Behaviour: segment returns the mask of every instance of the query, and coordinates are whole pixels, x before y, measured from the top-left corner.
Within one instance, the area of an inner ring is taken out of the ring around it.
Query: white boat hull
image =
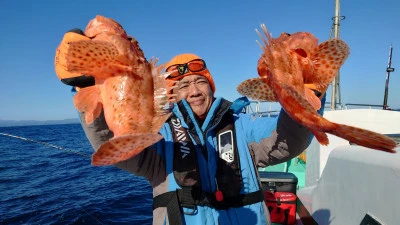
[[[298,197],[318,224],[340,225],[347,224],[360,224],[366,215],[373,217],[382,224],[400,224],[400,195],[398,191],[400,184],[400,153],[395,154],[374,150],[359,146],[350,145],[348,141],[329,134],[330,145],[322,146],[314,139],[307,151],[306,186],[298,192]],[[355,109],[350,110],[327,111],[323,116],[331,121],[355,126],[384,134],[400,136],[400,112],[372,109]],[[399,146],[395,150],[400,151]]]

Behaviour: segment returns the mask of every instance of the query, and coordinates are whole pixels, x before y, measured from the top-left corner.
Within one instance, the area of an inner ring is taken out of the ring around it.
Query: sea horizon
[[[79,124],[80,122],[79,118],[65,118],[67,119],[49,120],[12,120],[0,119],[0,127],[5,127],[22,126],[26,126],[45,125],[52,125],[71,124]]]

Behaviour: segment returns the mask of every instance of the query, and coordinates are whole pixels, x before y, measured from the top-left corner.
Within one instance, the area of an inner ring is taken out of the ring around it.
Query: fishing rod
[[[387,74],[386,79],[385,90],[384,97],[383,108],[385,111],[388,107],[387,105],[388,95],[389,83],[390,73],[393,72],[394,72],[394,68],[391,67],[392,56],[392,52],[393,48],[391,44],[390,46],[389,57],[388,66],[386,70]]]
[[[91,157],[90,155],[77,151],[65,148],[55,145],[45,142],[38,141],[31,139],[23,137],[10,134],[6,133],[1,133],[0,131],[0,135],[1,135],[5,136],[22,140],[39,144],[53,148],[62,150],[68,152],[72,153],[86,157]]]

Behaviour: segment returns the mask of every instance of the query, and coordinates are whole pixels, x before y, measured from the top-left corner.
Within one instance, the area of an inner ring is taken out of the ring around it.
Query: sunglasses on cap
[[[193,60],[188,62],[184,64],[176,64],[169,66],[166,70],[166,72],[171,72],[171,74],[167,77],[170,78],[175,78],[179,77],[183,75],[189,71],[194,72],[198,72],[203,70],[206,69],[206,64],[204,60],[200,59],[195,59]]]

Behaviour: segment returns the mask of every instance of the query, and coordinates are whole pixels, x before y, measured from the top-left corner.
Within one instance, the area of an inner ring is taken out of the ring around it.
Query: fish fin
[[[295,87],[284,84],[280,84],[281,88],[287,93],[283,94],[287,96],[287,100],[290,95],[290,99],[285,101],[296,101],[298,104],[295,105],[298,107],[302,106],[300,107],[302,108],[295,108],[302,111],[311,113],[311,114],[320,116],[316,111],[312,105],[306,98],[304,95],[305,94],[300,93]],[[294,110],[293,113],[296,113]],[[285,105],[283,104],[281,103],[281,105]]]
[[[304,83],[313,83],[317,86],[318,90],[326,90],[326,89],[336,76],[340,68],[350,54],[350,50],[347,44],[342,40],[337,38],[333,38],[320,44],[314,54],[312,54],[311,59],[314,63],[315,66],[313,76],[307,78],[308,80]]]
[[[177,102],[177,94],[174,94],[174,89],[178,88],[178,85],[177,85],[179,81],[173,81],[169,80],[168,83],[170,84],[167,88],[167,97],[169,102]]]
[[[163,138],[160,134],[148,133],[149,134],[135,135],[125,135],[116,137],[111,139],[107,142],[101,145],[99,149],[92,155],[92,165],[97,166],[103,166],[112,165],[118,162],[126,160],[139,154],[146,148],[157,142]]]
[[[347,140],[358,145],[374,149],[390,152],[395,152],[394,148],[398,145],[396,142],[390,138],[384,135],[364,129],[341,124],[337,124],[327,120],[319,115],[312,107],[310,103],[303,97],[299,93],[295,91],[293,87],[282,85],[282,88],[286,89],[287,95],[291,97],[290,101],[294,101],[298,102],[297,107],[289,108],[291,109],[284,108],[288,115],[300,123],[309,128],[319,142],[323,145],[327,145],[329,141],[325,133],[329,133]],[[286,103],[286,107],[291,106]]]
[[[153,118],[152,125],[152,127],[151,132],[156,133],[159,131],[168,118],[170,117],[171,113],[167,113],[167,114],[156,116]]]
[[[321,145],[327,145],[329,144],[329,140],[327,134],[324,132],[313,129],[310,129],[310,130]]]
[[[319,110],[321,107],[321,100],[315,95],[314,91],[310,89],[305,87],[305,97],[308,102],[312,105],[315,110]]]
[[[257,100],[267,101],[271,102],[275,102],[277,101],[272,89],[261,77],[257,77],[259,78],[252,78],[244,81],[238,85],[237,90],[240,94],[251,98]]]
[[[79,112],[84,112],[85,114],[85,121],[87,124],[91,124],[100,114],[103,108],[102,103],[100,97],[100,90],[97,85],[93,86],[92,86],[80,89],[75,95],[73,99],[75,107]]]
[[[371,131],[351,126],[340,124],[336,124],[335,128],[330,131],[331,132],[325,131],[347,140],[352,143],[369,148],[383,151],[393,153],[397,153],[394,149],[398,145],[395,141],[388,136]]]
[[[315,126],[317,123],[319,127],[319,124],[325,121],[326,122],[322,124],[325,125],[326,130],[332,123],[328,121],[321,116],[317,112],[310,102],[305,98],[305,96],[298,92],[294,87],[286,85],[281,85],[282,89],[286,92],[283,95],[287,96],[284,102],[281,104],[288,115],[296,121],[309,129],[313,133],[315,137],[321,145],[326,145],[330,142],[325,132],[327,132],[316,127]],[[296,101],[297,103],[291,103]],[[287,104],[290,102],[291,104]]]
[[[96,78],[104,79],[108,77],[117,75],[121,74],[126,71],[131,72],[133,67],[122,63],[121,56],[118,50],[114,44],[105,41],[87,40],[82,40],[80,41],[69,42],[69,47],[66,58],[67,58],[67,67],[68,71],[73,72],[78,72],[82,74],[91,75]]]
[[[156,59],[151,59],[150,62],[153,79],[154,87],[154,107],[157,115],[163,115],[169,112],[170,112],[171,107],[169,106],[169,102],[173,101],[175,95],[174,95],[170,93],[171,89],[172,88],[167,85],[166,77],[169,76],[169,73],[161,73],[164,68],[164,64],[158,66],[154,65],[156,64],[158,60]]]

